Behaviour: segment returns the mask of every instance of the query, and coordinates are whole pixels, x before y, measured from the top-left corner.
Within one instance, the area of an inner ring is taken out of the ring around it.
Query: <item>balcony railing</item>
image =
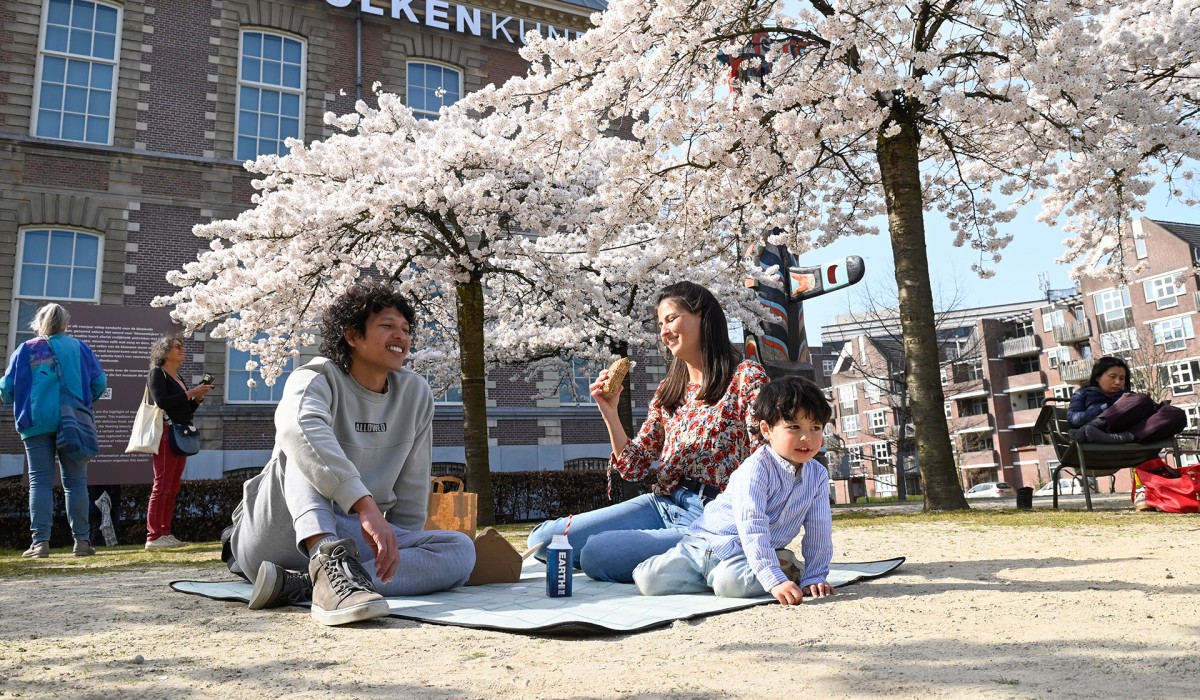
[[[973,432],[991,432],[993,424],[991,414],[980,414],[978,415],[971,415],[948,419],[948,427],[950,433]]]
[[[1058,364],[1058,371],[1063,381],[1072,384],[1079,384],[1087,381],[1090,376],[1093,364],[1093,360],[1073,360]]]
[[[1038,354],[1041,350],[1040,336],[1025,336],[1017,338],[1010,338],[1001,342],[999,356],[1007,358]]]
[[[1053,336],[1056,342],[1060,344],[1071,344],[1084,341],[1090,339],[1091,335],[1090,320],[1085,319],[1081,321],[1066,323],[1065,325],[1059,326],[1053,328]]]
[[[944,394],[946,400],[988,396],[988,389],[986,380],[982,379],[975,380],[949,383],[945,386]]]
[[[978,468],[999,466],[999,464],[995,450],[982,450],[978,451],[961,452],[959,456],[960,467],[965,468]]]
[[[1027,428],[1031,428],[1035,423],[1041,412],[1041,408],[1027,409],[1014,411],[1012,417],[1012,423],[1009,427],[1010,429]]]
[[[1025,373],[1007,377],[1005,389],[1006,393],[1012,393],[1022,391],[1033,391],[1046,388],[1046,376],[1041,370]]]

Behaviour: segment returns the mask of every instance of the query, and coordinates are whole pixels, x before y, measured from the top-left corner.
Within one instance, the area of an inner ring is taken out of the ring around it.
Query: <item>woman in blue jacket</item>
[[[1088,383],[1073,393],[1068,410],[1068,423],[1075,428],[1081,428],[1096,418],[1124,394],[1129,393],[1128,384],[1130,373],[1128,364],[1120,357],[1106,356],[1095,361]]]
[[[94,354],[87,344],[66,334],[70,314],[58,304],[49,303],[39,309],[30,326],[39,336],[20,345],[11,356],[5,373],[0,382],[0,401],[14,404],[15,425],[25,445],[29,474],[29,492],[32,544],[22,556],[41,558],[48,557],[53,505],[54,463],[57,454],[65,493],[68,519],[75,542],[74,556],[90,556],[96,552],[89,542],[87,475],[87,458],[79,459],[58,453],[56,443],[60,412],[60,376],[67,390],[89,406],[106,391],[107,378]]]

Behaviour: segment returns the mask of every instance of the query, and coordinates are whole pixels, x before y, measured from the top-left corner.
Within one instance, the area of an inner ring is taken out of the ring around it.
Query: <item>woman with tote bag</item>
[[[150,351],[151,367],[148,382],[149,395],[153,403],[165,413],[167,422],[163,427],[158,450],[153,459],[154,479],[147,512],[147,550],[177,547],[186,544],[172,535],[172,524],[176,498],[185,466],[187,455],[178,451],[171,439],[172,430],[177,426],[194,432],[192,425],[193,413],[213,386],[205,382],[192,389],[188,388],[178,372],[186,356],[182,337],[171,334],[156,340]]]

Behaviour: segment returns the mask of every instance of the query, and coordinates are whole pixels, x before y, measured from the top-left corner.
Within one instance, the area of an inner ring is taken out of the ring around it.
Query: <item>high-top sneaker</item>
[[[272,608],[309,602],[312,598],[313,587],[310,575],[306,572],[289,570],[270,562],[261,562],[248,606],[252,610]]]
[[[374,590],[370,577],[358,558],[357,544],[351,538],[325,543],[319,547],[316,555],[310,559],[309,571],[313,585],[311,613],[314,620],[325,625],[338,625],[389,615],[389,606],[386,600]]]

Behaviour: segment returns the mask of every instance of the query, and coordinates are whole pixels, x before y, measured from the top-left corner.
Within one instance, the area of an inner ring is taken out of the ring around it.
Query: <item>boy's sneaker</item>
[[[798,584],[800,583],[803,577],[803,566],[796,562],[795,553],[788,549],[777,549],[776,552],[780,567],[785,576],[790,580]]]
[[[313,587],[310,575],[302,572],[289,570],[270,562],[263,562],[259,568],[248,606],[252,610],[272,608],[309,602],[312,598]]]
[[[338,625],[381,617],[389,615],[389,606],[386,600],[374,590],[370,577],[358,558],[357,544],[351,539],[343,539],[320,545],[315,556],[310,559],[309,572],[313,586],[311,612],[313,619],[324,625]]]
[[[187,543],[179,540],[171,535],[166,535],[153,540],[146,541],[145,549],[150,550],[170,548],[185,546]]]
[[[1136,511],[1140,511],[1155,510],[1147,504],[1146,499],[1145,491],[1144,487],[1138,489],[1135,494],[1133,501],[1133,506]]]
[[[74,543],[73,554],[77,557],[84,557],[96,555],[96,549],[86,540],[81,540],[77,539]]]
[[[49,546],[48,541],[33,542],[30,547],[22,553],[22,556],[28,558],[47,558],[49,555]]]

